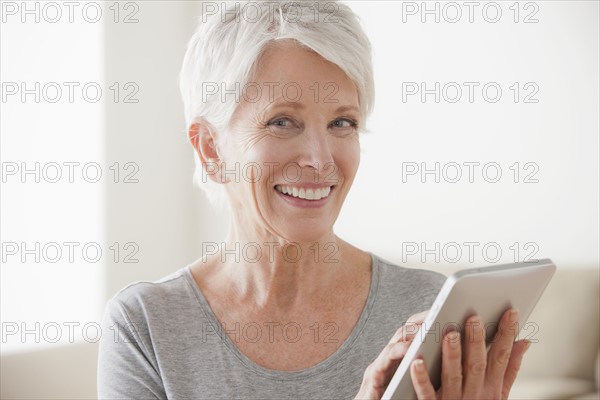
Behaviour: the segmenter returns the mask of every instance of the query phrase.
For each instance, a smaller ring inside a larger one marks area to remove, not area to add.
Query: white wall
[[[187,17],[194,14],[194,2],[139,2],[138,23],[124,24],[110,24],[106,25],[104,66],[107,82],[134,82],[139,88],[137,103],[112,103],[107,106],[105,118],[106,124],[105,137],[108,160],[124,163],[133,162],[140,168],[135,176],[140,182],[120,185],[108,185],[106,189],[107,241],[122,243],[134,242],[138,247],[137,263],[112,263],[108,265],[106,294],[110,296],[129,283],[138,280],[155,280],[191,262],[197,252],[195,247],[206,203],[199,192],[192,187],[193,157],[185,129],[182,104],[179,93],[178,76],[187,41],[192,32],[194,20]]]
[[[2,102],[2,162],[31,163],[68,162],[97,163],[103,176],[97,183],[89,183],[79,175],[71,184],[65,174],[59,183],[37,182],[30,176],[24,183],[19,175],[9,175],[2,185],[2,243],[42,243],[74,241],[84,244],[90,242],[102,249],[102,257],[94,263],[77,258],[71,263],[66,256],[54,263],[46,261],[53,254],[40,254],[40,263],[30,254],[22,263],[20,247],[14,256],[3,251],[1,291],[2,301],[2,398],[91,398],[95,396],[96,332],[107,299],[127,284],[137,280],[154,280],[184,266],[198,256],[202,234],[198,229],[212,213],[200,193],[192,187],[193,158],[184,128],[183,113],[178,91],[178,74],[187,41],[192,31],[197,5],[191,2],[153,2],[105,3],[91,2],[87,9],[90,17],[94,8],[100,5],[102,14],[97,22],[90,22],[81,15],[84,2],[74,9],[73,22],[69,22],[67,5],[58,2],[64,17],[52,24],[55,11],[38,2],[39,22],[32,13],[21,20],[22,3],[17,2],[15,15],[3,8],[2,41],[2,82],[25,82],[32,87],[35,82],[58,82],[95,83],[104,91],[98,102],[90,102],[78,96],[71,103],[66,96],[56,104],[46,101],[43,95],[37,104],[32,94],[22,103],[19,93]],[[31,385],[31,376],[36,376],[38,384]],[[55,344],[56,326],[61,337]],[[115,99],[116,83],[119,88],[119,98]],[[136,262],[125,262],[127,254]],[[34,11],[34,1],[26,5]],[[33,332],[22,336],[24,328]],[[81,330],[90,323],[88,332]]]
[[[104,241],[105,217],[104,187],[110,171],[105,161],[104,130],[104,106],[109,91],[104,79],[103,56],[103,24],[95,21],[94,8],[88,8],[87,20],[82,17],[80,6],[71,23],[66,14],[55,23],[47,22],[58,16],[38,2],[30,2],[26,6],[33,14],[21,14],[21,3],[2,3],[2,92],[1,145],[2,167],[1,215],[2,223],[1,312],[3,333],[2,352],[44,348],[56,344],[83,340],[82,328],[86,323],[96,321],[103,307],[104,271],[108,254]],[[73,327],[73,335],[68,335],[70,322],[81,324]],[[11,15],[11,5],[17,7],[17,14]],[[88,336],[96,337],[92,326]],[[24,168],[34,172],[23,175]],[[33,332],[23,336],[25,329]],[[69,164],[73,169],[70,177]]]
[[[381,254],[398,263],[444,270],[500,262],[522,261],[526,258],[551,258],[561,267],[598,267],[599,243],[599,165],[599,59],[598,2],[582,1],[550,1],[519,3],[519,23],[514,22],[513,2],[497,2],[503,15],[497,23],[486,22],[495,18],[494,7],[484,1],[474,8],[473,23],[469,22],[468,8],[458,1],[463,18],[452,24],[457,8],[447,3],[426,2],[427,10],[439,9],[439,23],[435,23],[435,14],[425,14],[425,24],[422,20],[422,2],[350,1],[351,5],[361,17],[373,45],[377,92],[375,111],[370,122],[372,133],[364,136],[362,165],[337,226],[338,233],[364,248]],[[440,103],[430,94],[422,102],[420,94],[408,95],[413,82],[432,90],[440,82]],[[422,171],[422,162],[430,170],[439,162],[441,176],[438,184],[433,174],[401,175],[416,165]],[[489,82],[503,89],[501,98],[493,104],[494,89],[489,89],[489,102],[482,96],[482,87]],[[453,104],[457,93],[450,84],[444,97],[443,87],[453,81],[463,89],[462,98]],[[537,103],[525,103],[524,94],[532,93],[535,87],[523,88],[530,81],[540,89],[532,98]],[[468,162],[478,162],[472,184],[468,176]],[[471,103],[466,82],[478,83]],[[519,81],[520,99],[516,103],[511,85]],[[495,176],[495,164],[503,174],[497,183],[489,183]],[[461,165],[462,179],[453,184],[457,169],[453,165]],[[539,183],[525,183],[526,175],[533,172]],[[516,184],[513,164],[519,162],[520,175]],[[525,16],[538,19],[538,23],[523,23]],[[491,163],[487,175],[483,175],[482,166]],[[502,257],[496,261],[496,249],[500,249]],[[470,259],[469,248],[475,249]]]

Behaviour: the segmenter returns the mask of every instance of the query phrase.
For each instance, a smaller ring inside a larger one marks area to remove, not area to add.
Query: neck
[[[236,229],[237,224],[232,224],[229,234],[214,256],[220,274],[227,282],[228,297],[236,299],[243,304],[254,307],[259,310],[275,310],[284,312],[300,308],[305,309],[313,307],[322,306],[327,299],[344,289],[342,282],[348,282],[348,277],[357,273],[368,255],[350,245],[339,238],[331,231],[321,237],[301,242],[290,242],[268,233],[246,232]]]

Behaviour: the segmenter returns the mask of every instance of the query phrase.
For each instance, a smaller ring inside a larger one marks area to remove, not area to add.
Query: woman
[[[238,3],[227,9],[207,7],[185,57],[181,83],[190,138],[198,165],[197,179],[213,201],[225,199],[231,212],[231,226],[224,245],[158,282],[132,284],[117,294],[108,304],[104,323],[116,332],[114,337],[103,336],[100,349],[98,380],[99,398],[380,398],[412,339],[414,328],[426,314],[415,314],[429,307],[446,278],[430,271],[401,268],[347,243],[334,234],[333,227],[359,166],[359,134],[374,103],[370,45],[349,7],[331,1],[320,3],[312,1],[305,3]],[[415,362],[410,371],[419,398],[506,398],[527,344],[515,342],[510,323],[516,316],[507,312],[500,325],[500,335],[488,353],[476,317],[472,319],[476,329],[466,330],[464,358],[457,337],[450,335],[444,338],[442,386],[436,394],[420,361]]]

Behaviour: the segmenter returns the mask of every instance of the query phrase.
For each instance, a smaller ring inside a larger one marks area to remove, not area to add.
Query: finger
[[[451,332],[445,336],[442,348],[442,363],[441,384],[442,398],[447,399],[457,399],[462,398],[462,388],[463,374],[462,376],[461,343],[460,334],[457,332]]]
[[[419,322],[423,322],[427,316],[430,311],[431,310],[426,310],[413,315],[408,318],[407,323],[410,322],[414,322],[412,323]]]
[[[391,339],[389,343],[412,340],[426,317],[429,311],[424,311],[417,314],[410,316],[406,322],[402,327],[398,329]]]
[[[360,392],[369,393],[368,397],[373,397],[380,398],[387,387],[392,377],[399,365],[401,360],[405,356],[409,343],[403,342],[398,343],[389,343],[378,356],[367,368],[363,377],[363,381]]]
[[[408,342],[412,341],[419,329],[422,324],[422,321],[415,322],[408,322],[396,331],[388,343]]]
[[[522,340],[514,343],[513,348],[506,370],[504,377],[501,396],[502,399],[507,399],[510,391],[519,371],[523,357],[532,343],[526,340]]]
[[[436,400],[436,395],[435,390],[432,385],[427,371],[425,367],[424,361],[421,359],[416,359],[411,365],[411,377],[415,391],[419,400]]]
[[[465,357],[463,371],[464,378],[463,391],[463,397],[470,398],[479,398],[483,390],[485,376],[485,372],[487,364],[487,354],[485,342],[485,332],[482,320],[477,316],[473,316],[468,319],[465,325]]]
[[[514,340],[518,332],[518,310],[512,309],[505,312],[501,319],[491,347],[488,353],[486,377],[486,386],[490,388],[495,388],[494,393],[495,398],[499,397],[501,394],[503,380],[513,347]]]

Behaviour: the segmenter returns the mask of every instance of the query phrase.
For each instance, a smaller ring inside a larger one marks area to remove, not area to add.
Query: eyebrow
[[[275,102],[271,104],[269,108],[272,109],[283,108],[304,109],[306,108],[304,104],[297,102],[278,101],[280,102]]]
[[[337,110],[336,108],[335,113],[340,113],[348,111],[351,111],[360,112],[359,108],[355,106],[351,105],[349,106],[340,106]]]

